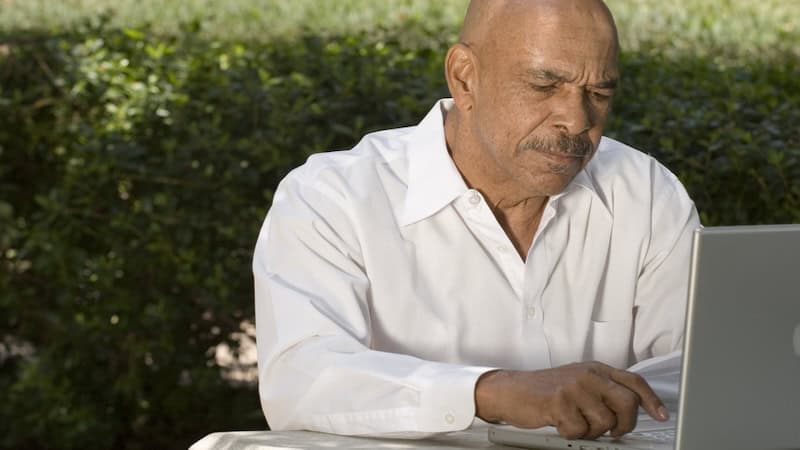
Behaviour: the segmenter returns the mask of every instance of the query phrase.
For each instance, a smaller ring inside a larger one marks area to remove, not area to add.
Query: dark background
[[[0,447],[18,449],[183,448],[211,431],[265,428],[253,379],[251,339],[253,308],[250,262],[255,240],[278,180],[312,152],[349,147],[370,130],[417,123],[438,97],[447,96],[440,63],[454,35],[420,21],[347,33],[300,32],[290,37],[259,40],[238,36],[228,39],[204,35],[202,21],[185,22],[177,33],[165,33],[147,25],[121,28],[101,18],[62,29],[5,31],[0,37]],[[800,32],[789,28],[782,45],[766,50],[701,43],[687,48],[642,39],[622,57],[622,83],[607,134],[655,155],[680,177],[695,200],[705,225],[799,222],[800,218],[800,68],[796,44]]]

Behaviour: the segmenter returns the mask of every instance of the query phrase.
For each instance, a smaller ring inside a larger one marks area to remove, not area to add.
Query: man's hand
[[[655,419],[661,421],[669,420],[668,413],[662,402],[643,378],[639,375],[596,362],[585,362],[572,364],[550,369],[535,371],[514,371],[500,370],[487,373],[479,379],[475,389],[476,415],[482,419],[492,422],[502,421],[521,428],[535,428],[553,425],[563,437],[570,439],[595,439],[610,430],[612,437],[618,437],[633,430],[636,426],[637,412],[640,405]]]

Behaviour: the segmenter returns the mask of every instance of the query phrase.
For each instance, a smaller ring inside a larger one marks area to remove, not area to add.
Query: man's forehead
[[[616,80],[619,76],[616,45],[612,43],[602,44],[596,41],[588,42],[584,44],[577,42],[572,45],[563,45],[555,41],[544,42],[534,39],[528,43],[518,42],[514,50],[510,49],[505,54],[508,64],[499,64],[498,69],[503,66],[522,77],[536,79],[548,79],[571,82],[578,80],[588,84],[596,84],[608,81]]]
[[[585,84],[600,88],[606,88],[611,89],[616,87],[618,83],[618,73],[615,67],[603,71],[597,74],[588,74],[588,77],[582,76],[583,74],[577,73],[573,70],[566,70],[550,65],[544,64],[536,66],[526,66],[521,68],[520,72],[522,76],[533,81],[568,83],[577,82],[584,80]]]

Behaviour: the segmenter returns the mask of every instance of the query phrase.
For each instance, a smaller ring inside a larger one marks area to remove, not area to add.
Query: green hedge
[[[408,30],[328,38],[306,36],[288,43],[208,42],[195,38],[190,28],[183,37],[157,37],[142,29],[108,30],[101,27],[59,36],[37,35],[17,36],[0,44],[0,349],[6,349],[0,363],[0,446],[10,448],[182,448],[210,431],[264,428],[254,385],[225,382],[210,350],[223,341],[235,347],[232,333],[253,316],[250,267],[251,250],[278,179],[314,151],[350,147],[365,131],[417,122],[436,98],[446,95],[440,68],[449,37],[422,30],[409,41]],[[676,60],[651,50],[623,57],[623,82],[609,134],[655,154],[683,179],[708,225],[800,221],[800,63],[776,57],[724,67],[689,56]]]

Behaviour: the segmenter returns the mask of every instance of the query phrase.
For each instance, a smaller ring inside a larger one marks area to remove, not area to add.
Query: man
[[[440,100],[418,126],[369,134],[351,151],[315,155],[282,180],[256,246],[254,263],[260,394],[265,414],[273,429],[305,429],[344,434],[412,437],[467,428],[475,417],[527,427],[556,426],[563,436],[593,438],[607,432],[618,437],[634,428],[639,404],[658,421],[668,418],[662,403],[643,379],[622,369],[634,362],[679,349],[682,339],[691,233],[699,225],[695,208],[678,180],[652,158],[602,135],[619,75],[617,67],[618,41],[612,16],[601,0],[472,0],[459,41],[447,53],[445,72],[452,99]]]

